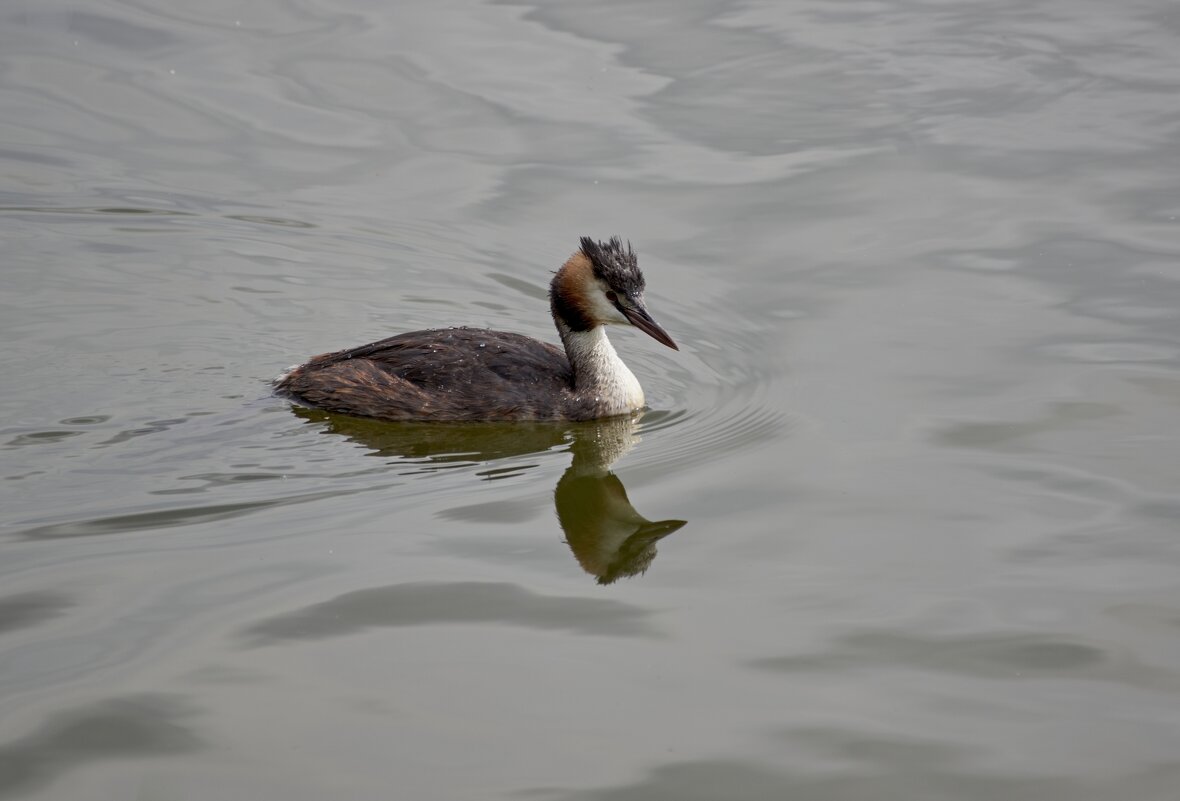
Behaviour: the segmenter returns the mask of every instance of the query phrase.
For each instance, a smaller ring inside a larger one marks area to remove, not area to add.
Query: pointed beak
[[[668,334],[649,314],[641,301],[637,301],[633,306],[620,306],[620,310],[635,327],[646,333],[661,343],[675,350],[680,350]]]

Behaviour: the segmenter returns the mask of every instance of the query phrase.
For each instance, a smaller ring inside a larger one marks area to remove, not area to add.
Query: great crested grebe
[[[605,324],[633,325],[672,349],[679,349],[664,329],[653,320],[644,303],[645,281],[629,242],[625,249],[618,236],[602,243],[583,236],[579,248],[554,275],[549,292],[551,312],[565,350],[519,334],[466,327],[409,332],[356,348],[320,355],[292,368],[276,380],[276,390],[317,408],[384,420],[480,421],[485,420],[586,420],[630,413],[645,407],[645,397],[639,382],[618,355],[605,334]]]

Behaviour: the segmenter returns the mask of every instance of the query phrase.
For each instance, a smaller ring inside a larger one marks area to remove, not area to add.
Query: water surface
[[[41,0],[0,9],[0,320],[6,381],[0,399],[0,798],[770,799],[1173,799],[1180,783],[1180,219],[1180,16],[1170,3],[1016,2],[379,3],[272,0],[252,4]],[[647,275],[649,307],[682,348],[674,353],[632,330],[611,333],[653,407],[640,419],[573,425],[393,426],[299,409],[269,395],[268,380],[297,359],[418,327],[483,324],[553,340],[544,286],[581,235],[630,237]]]

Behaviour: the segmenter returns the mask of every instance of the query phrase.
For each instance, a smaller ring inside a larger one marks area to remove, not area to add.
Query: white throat
[[[581,395],[593,395],[598,398],[606,414],[620,414],[632,412],[643,408],[645,404],[644,393],[637,379],[620,358],[607,337],[605,327],[601,325],[587,331],[572,331],[559,322],[559,332],[575,375],[575,391]]]

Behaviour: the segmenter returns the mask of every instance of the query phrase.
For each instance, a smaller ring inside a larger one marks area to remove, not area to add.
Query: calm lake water
[[[631,2],[12,0],[0,6],[0,359],[0,799],[162,799],[897,800],[1173,801],[1180,796],[1180,6],[1171,0]],[[640,419],[576,425],[446,426],[380,424],[303,410],[270,396],[268,380],[304,357],[417,328],[469,323],[553,339],[545,284],[582,235],[629,237],[647,274],[649,308],[682,347],[677,353],[630,329],[611,336],[646,388],[651,410]]]

